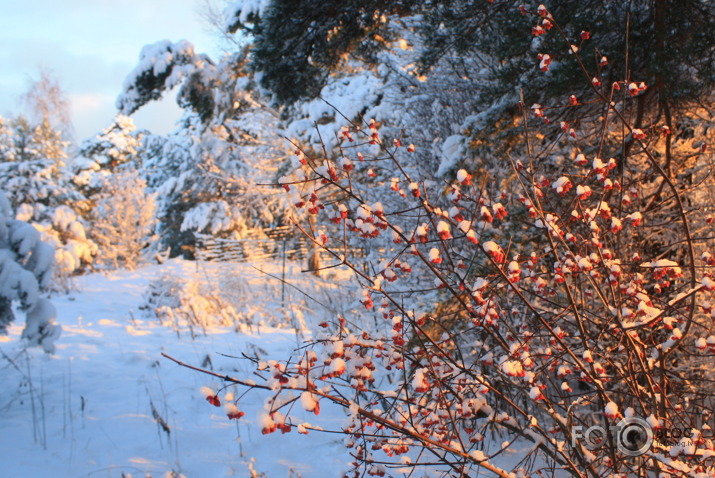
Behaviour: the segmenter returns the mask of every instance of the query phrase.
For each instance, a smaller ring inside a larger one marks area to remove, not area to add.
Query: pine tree
[[[272,92],[280,103],[290,103],[300,98],[314,98],[326,83],[332,71],[342,63],[345,56],[355,56],[365,63],[377,65],[376,53],[386,48],[391,38],[387,17],[393,15],[404,15],[419,2],[415,0],[386,1],[382,0],[335,0],[322,3],[318,9],[311,1],[274,0],[265,4],[257,11],[254,3],[235,4],[232,17],[227,19],[227,30],[232,33],[241,28],[253,37],[252,67],[262,73],[261,84]]]
[[[66,163],[72,145],[67,139],[71,131],[68,116],[68,105],[58,84],[48,73],[43,72],[40,79],[32,83],[24,99],[29,111],[29,116],[20,116],[6,120],[0,117],[0,187],[6,194],[19,219],[32,223],[42,234],[42,239],[54,245],[56,257],[55,278],[52,287],[66,289],[70,287],[69,278],[88,266],[97,247],[85,237],[85,224],[75,211],[82,211],[85,199],[74,186],[66,173]]]
[[[33,346],[42,346],[47,353],[54,352],[54,342],[60,335],[61,327],[55,324],[56,310],[48,299],[40,297],[40,292],[48,286],[52,277],[53,247],[40,240],[40,233],[30,224],[14,219],[12,209],[4,194],[0,193],[0,334],[5,334],[8,325],[16,319],[13,310],[13,303],[17,303],[26,316],[26,323],[22,336]]]
[[[111,124],[95,137],[84,140],[79,151],[79,156],[74,159],[70,167],[73,173],[73,181],[89,200],[100,191],[108,177],[128,163],[132,169],[140,167],[142,151],[142,138],[146,132],[137,130],[132,119],[121,114],[116,116]]]

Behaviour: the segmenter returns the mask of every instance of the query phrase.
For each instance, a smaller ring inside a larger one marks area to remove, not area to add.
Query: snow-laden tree
[[[55,264],[53,268],[54,275],[53,288],[67,291],[72,288],[71,278],[75,275],[91,268],[98,251],[97,244],[89,238],[86,229],[87,222],[74,210],[70,206],[62,205],[46,210],[39,220],[33,220],[34,212],[22,207],[17,214],[18,219],[31,221],[32,225],[40,231],[42,240],[53,246],[55,251]]]
[[[151,249],[154,239],[153,234],[155,222],[155,204],[154,195],[148,191],[146,183],[133,168],[123,168],[105,179],[101,189],[93,198],[93,207],[91,213],[92,227],[89,232],[91,238],[97,245],[97,262],[106,267],[113,268],[124,267],[133,270]]]
[[[92,241],[94,247],[90,250],[85,248],[83,252],[95,254],[98,262],[106,267],[122,267],[134,268],[145,251],[153,230],[154,196],[146,190],[146,183],[139,174],[143,153],[143,137],[148,133],[137,130],[131,118],[118,114],[109,126],[94,137],[86,139],[80,147],[79,154],[70,165],[73,183],[83,194],[85,198],[80,208],[85,220],[92,224],[86,233],[75,228],[64,228],[65,234],[73,231]],[[56,222],[63,225],[73,215],[66,210],[56,215]]]
[[[540,10],[539,3],[487,2],[480,0],[444,0],[425,2],[399,0],[366,2],[335,0],[320,9],[303,8],[294,2],[238,0],[227,8],[225,27],[228,32],[240,30],[254,43],[249,66],[278,104],[296,107],[283,115],[292,119],[309,118],[301,127],[308,131],[314,120],[330,123],[334,115],[326,105],[306,114],[305,105],[329,98],[354,121],[354,110],[384,126],[398,125],[403,134],[426,132],[436,144],[431,158],[417,154],[417,164],[437,165],[440,178],[466,166],[504,180],[511,174],[502,158],[526,154],[520,140],[522,122],[520,88],[524,95],[524,106],[552,124],[542,140],[553,144],[556,162],[572,150],[556,143],[560,137],[572,135],[589,136],[598,144],[602,97],[608,97],[612,84],[621,88],[614,98],[623,100],[623,113],[634,117],[634,127],[658,132],[659,125],[674,133],[664,136],[662,153],[669,167],[683,162],[673,154],[673,144],[687,134],[687,126],[703,115],[691,113],[690,105],[709,104],[713,85],[715,11],[711,2],[696,0],[678,3],[670,0],[583,4],[564,0],[554,0]],[[399,61],[389,54],[402,44],[412,50]],[[574,118],[574,105],[590,105],[589,115],[582,111]],[[621,140],[617,134],[603,138],[616,149]],[[543,12],[563,19],[557,29]],[[580,81],[584,73],[590,76],[587,85]],[[395,134],[383,127],[383,136]],[[391,116],[407,118],[405,124]],[[322,135],[328,143],[334,139],[329,135]]]
[[[40,204],[49,206],[63,202],[69,193],[61,177],[62,167],[67,157],[66,149],[70,144],[62,140],[59,132],[52,129],[47,121],[33,126],[24,116],[11,120],[0,120],[0,122],[8,124],[3,135],[11,140],[3,144],[5,161],[0,164],[0,180],[9,200],[14,207],[24,204]]]
[[[0,163],[0,189],[4,191],[11,205],[16,210],[18,219],[32,223],[42,234],[42,239],[55,247],[56,265],[53,270],[55,275],[54,287],[67,290],[69,277],[90,265],[96,247],[85,235],[86,222],[74,211],[81,211],[85,206],[85,198],[74,186],[64,168],[64,162],[67,158],[68,143],[61,140],[61,133],[52,129],[47,121],[32,128],[28,120],[21,117],[10,121],[0,119],[0,123],[8,124],[6,136],[11,139],[5,150],[5,156],[8,160]]]
[[[80,148],[78,157],[74,158],[70,166],[73,176],[73,183],[91,200],[92,196],[98,193],[109,176],[126,163],[132,163],[132,167],[136,168],[140,166],[142,149],[142,138],[146,132],[137,130],[136,126],[131,118],[120,114],[116,116],[111,124],[100,133],[93,137],[85,139]]]
[[[143,172],[158,195],[159,232],[164,246],[170,246],[173,254],[192,249],[195,232],[225,237],[239,237],[249,229],[274,225],[284,221],[287,202],[273,184],[288,147],[280,135],[278,112],[265,105],[255,91],[255,84],[244,68],[246,51],[230,55],[216,65],[204,55],[196,55],[188,43],[174,45],[161,42],[144,48],[140,63],[127,79],[124,92],[116,103],[123,113],[129,114],[181,81],[179,102],[187,111],[180,127],[162,140],[146,138],[151,151],[144,159]]]
[[[15,134],[13,127],[12,129],[11,121],[0,116],[0,163],[14,161],[15,157],[15,142],[14,138]]]
[[[24,313],[26,321],[22,336],[31,346],[42,346],[47,353],[54,352],[54,343],[61,333],[61,327],[55,323],[56,310],[49,300],[40,296],[41,290],[49,285],[52,275],[52,268],[54,253],[52,246],[40,240],[40,232],[28,223],[14,219],[11,206],[4,194],[0,193],[0,333],[6,333],[8,325],[15,320],[14,305],[19,306],[19,310]]]
[[[66,164],[72,148],[69,138],[72,130],[69,120],[68,103],[57,81],[48,72],[42,72],[40,78],[30,84],[28,91],[23,98],[29,115],[6,119],[0,118],[0,189],[4,191],[20,219],[31,223],[42,233],[42,239],[55,247],[54,287],[65,289],[69,287],[69,278],[89,265],[96,247],[85,235],[86,222],[77,214],[86,210],[85,197],[78,191],[66,169]]]

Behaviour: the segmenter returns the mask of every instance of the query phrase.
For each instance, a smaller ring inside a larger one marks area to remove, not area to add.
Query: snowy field
[[[261,274],[249,264],[200,267],[191,262],[171,261],[167,264],[148,266],[138,270],[84,276],[77,280],[77,292],[52,297],[63,332],[54,355],[48,356],[38,349],[25,349],[20,339],[22,320],[10,327],[10,335],[0,338],[0,380],[4,387],[0,399],[0,476],[4,478],[65,477],[79,478],[108,477],[313,477],[341,476],[350,458],[339,435],[313,432],[306,436],[295,433],[262,435],[256,421],[263,408],[263,395],[253,391],[240,398],[240,407],[247,414],[240,422],[228,420],[222,409],[210,406],[199,392],[201,386],[220,387],[217,379],[183,368],[160,356],[163,352],[182,361],[230,375],[247,377],[253,372],[249,361],[237,358],[244,354],[264,358],[288,358],[303,336],[308,337],[316,324],[331,317],[342,306],[339,285],[349,283],[343,274],[319,279],[300,274],[298,265],[288,266],[286,278],[333,310],[329,312],[293,288],[282,288],[279,281]],[[234,327],[208,327],[205,332],[162,324],[141,307],[149,282],[163,276],[234,283],[236,312],[254,325],[237,332]],[[343,412],[326,406],[319,416],[304,417],[316,426],[339,427],[343,420]],[[278,264],[264,266],[279,278],[283,271]],[[245,390],[234,390],[238,397]]]

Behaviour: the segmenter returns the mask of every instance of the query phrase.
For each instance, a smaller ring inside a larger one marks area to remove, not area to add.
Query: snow
[[[715,281],[714,281],[709,277],[706,276],[702,278],[701,283],[704,289],[710,291],[711,291],[715,290]]]
[[[616,403],[614,402],[611,402],[607,403],[604,409],[604,413],[607,417],[611,418],[615,418],[619,416],[620,415],[618,407]]]
[[[442,146],[442,158],[438,169],[436,173],[437,177],[442,177],[450,171],[457,165],[464,155],[467,149],[467,138],[462,135],[453,135],[446,138]],[[457,180],[461,182],[465,179],[460,169],[459,175],[463,178]]]
[[[263,12],[269,5],[269,0],[243,0],[231,2],[226,9],[222,17],[225,19],[224,31],[229,31],[229,28],[236,18],[242,23],[245,24],[251,15],[261,16]]]
[[[378,104],[380,96],[379,92],[382,85],[381,80],[370,71],[363,71],[351,77],[342,78],[325,86],[318,97],[301,105],[301,118],[291,123],[288,129],[288,136],[304,137],[311,143],[320,145],[323,140],[329,149],[337,145],[341,129],[349,124],[345,118],[352,118],[359,117],[366,104]],[[330,117],[335,120],[326,123]],[[341,114],[336,114],[337,110]]]
[[[531,399],[534,400],[538,400],[543,398],[543,395],[540,389],[540,388],[536,386],[531,388],[529,394]]]
[[[122,113],[128,115],[132,113],[148,101],[160,98],[164,89],[170,90],[199,68],[204,67],[205,57],[195,54],[193,45],[184,39],[174,44],[168,40],[162,40],[153,44],[145,45],[141,51],[138,64],[126,77],[123,86],[123,91],[116,100],[116,107]],[[152,85],[151,90],[142,83],[152,77],[161,79],[161,85]]]
[[[14,477],[46,476],[49,469],[54,478],[104,476],[163,477],[174,471],[188,477],[251,476],[251,467],[267,476],[291,476],[291,468],[305,478],[327,476],[324,470],[335,470],[334,476],[348,469],[349,456],[336,436],[305,429],[307,436],[298,433],[261,435],[258,420],[263,411],[264,394],[227,387],[219,380],[173,364],[161,356],[162,351],[197,367],[209,359],[213,371],[250,378],[251,363],[219,355],[259,354],[263,360],[289,357],[298,344],[294,328],[275,329],[255,324],[251,332],[236,333],[233,327],[208,327],[205,335],[177,331],[143,315],[139,309],[148,281],[163,274],[190,277],[196,273],[196,264],[172,260],[162,266],[151,266],[131,272],[86,275],[78,279],[79,292],[52,298],[63,333],[53,355],[45,355],[40,348],[25,348],[21,338],[22,324],[12,323],[7,337],[0,337],[0,380],[3,384],[0,420],[0,459],[5,465],[1,476]],[[256,312],[280,308],[280,285],[272,287],[246,263],[234,269],[246,286]],[[303,411],[296,415],[299,424],[304,413],[317,427],[339,428],[345,413],[326,404],[318,417]],[[224,405],[238,396],[238,409],[247,415],[240,420],[229,420]],[[202,386],[217,393],[223,407],[213,408],[202,395]],[[317,322],[326,316],[315,309],[313,316]],[[299,267],[288,270],[288,278],[298,274]],[[162,421],[170,431],[162,429]]]
[[[552,184],[552,188],[558,193],[561,193],[567,191],[570,187],[571,183],[570,179],[564,176],[562,176]]]

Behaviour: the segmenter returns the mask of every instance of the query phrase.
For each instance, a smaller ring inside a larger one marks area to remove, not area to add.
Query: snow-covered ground
[[[171,261],[167,264],[148,266],[135,271],[121,271],[105,275],[95,274],[78,278],[78,292],[53,298],[63,330],[55,355],[48,356],[38,349],[25,349],[20,338],[22,321],[13,325],[8,336],[0,338],[0,476],[6,478],[63,477],[222,477],[226,476],[309,477],[342,476],[350,459],[338,435],[314,432],[306,436],[295,433],[262,435],[256,421],[263,408],[263,395],[253,391],[240,398],[240,407],[247,414],[240,422],[228,420],[222,409],[210,406],[198,391],[202,386],[219,387],[221,381],[176,365],[161,356],[162,352],[183,361],[231,375],[249,377],[253,369],[247,360],[234,358],[244,354],[274,359],[290,357],[300,338],[294,325],[306,324],[300,334],[308,337],[312,326],[334,315],[291,287],[283,289],[278,281],[262,274],[247,263],[208,271],[191,262]],[[149,282],[161,276],[202,278],[207,281],[234,281],[238,295],[237,311],[257,326],[236,333],[235,327],[209,327],[204,335],[162,325],[140,308]],[[298,274],[298,266],[289,266],[286,278],[332,309],[342,307],[339,285],[346,282],[345,277],[336,275],[322,279]],[[342,411],[325,407],[319,416],[305,417],[314,425],[337,428],[343,421]],[[267,265],[271,273],[280,277],[283,269],[277,264]],[[283,321],[289,325],[282,328],[268,326]]]

